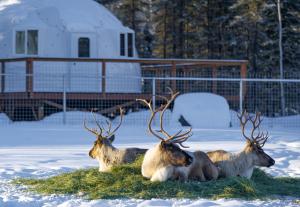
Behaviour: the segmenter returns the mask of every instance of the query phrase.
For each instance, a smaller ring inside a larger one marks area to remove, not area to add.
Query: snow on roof
[[[0,25],[18,25],[31,24],[34,26],[40,25],[40,21],[49,26],[55,26],[61,28],[65,28],[72,31],[92,31],[104,29],[118,29],[122,28],[127,31],[133,31],[125,27],[124,27],[120,21],[109,11],[103,6],[92,0],[1,0],[0,5]]]

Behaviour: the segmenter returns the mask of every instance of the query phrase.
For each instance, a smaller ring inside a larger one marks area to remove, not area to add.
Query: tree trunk
[[[282,40],[282,27],[281,10],[281,5],[280,0],[277,0],[278,19],[279,27],[279,51],[280,55],[279,59],[280,65],[280,79],[284,79],[283,68],[283,57]],[[281,101],[281,107],[283,117],[285,114],[285,104],[284,87],[283,82],[280,82]]]

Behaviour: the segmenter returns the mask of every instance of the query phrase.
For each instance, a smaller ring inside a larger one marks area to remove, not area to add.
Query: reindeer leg
[[[203,167],[204,176],[205,176],[207,180],[216,180],[218,178],[219,174],[219,170],[214,164],[210,163],[209,164]]]
[[[174,180],[178,180],[183,182],[188,180],[188,172],[189,168],[185,167],[176,167],[178,168],[174,169]]]

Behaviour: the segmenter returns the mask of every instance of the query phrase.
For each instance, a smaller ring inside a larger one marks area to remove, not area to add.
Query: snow
[[[150,114],[151,114],[149,110],[141,110],[143,111],[134,112],[130,112],[125,115],[123,121],[123,125],[133,125],[145,128],[147,128]],[[182,125],[177,121],[172,119],[172,114],[171,110],[167,109],[164,114],[163,121],[164,126],[169,127],[179,127]],[[152,123],[153,126],[158,126],[160,122],[159,121],[159,114],[157,114],[154,119]],[[117,124],[119,121],[119,117],[116,117],[113,122],[113,123]]]
[[[225,98],[221,96],[209,93],[187,93],[189,94],[184,94],[177,97],[174,103],[174,107],[172,117],[173,120],[179,120],[181,116],[194,128],[228,128],[230,125],[230,117],[229,106]]]
[[[12,179],[19,177],[32,177],[39,178],[51,176],[81,168],[97,167],[98,163],[94,160],[89,158],[88,152],[91,147],[95,137],[82,128],[82,123],[72,125],[50,124],[51,120],[55,120],[61,114],[58,114],[48,117],[48,120],[43,120],[44,124],[38,123],[18,123],[0,126],[0,206],[84,206],[86,207],[95,206],[184,206],[188,207],[195,206],[297,206],[294,202],[296,198],[290,198],[270,200],[259,200],[249,201],[234,199],[221,200],[198,199],[194,200],[188,199],[153,199],[149,200],[133,199],[95,200],[89,201],[75,195],[54,195],[44,196],[25,191],[23,186],[14,186],[9,183]],[[265,147],[266,152],[272,156],[276,161],[275,166],[263,169],[275,176],[291,176],[300,177],[300,147],[299,130],[281,130],[269,129],[271,137]],[[215,150],[221,148],[234,152],[240,151],[243,147],[245,142],[238,127],[223,129],[207,129],[193,128],[193,135],[186,144],[191,147],[190,150],[194,150],[199,149],[204,151]],[[145,128],[140,125],[135,126],[128,123],[124,123],[117,132],[116,136],[115,145],[120,148],[127,147],[137,147],[150,148],[159,140],[147,133]],[[70,112],[71,115],[80,116],[91,115],[80,112]],[[175,131],[179,128],[171,125],[169,126]],[[138,116],[139,113],[133,113],[129,116]],[[148,113],[148,111],[142,111],[141,113]],[[98,118],[103,119],[100,115]],[[93,123],[89,123],[92,127]]]
[[[6,114],[2,113],[0,113],[0,126],[3,125],[9,124],[10,123],[10,119],[8,118]]]
[[[95,124],[95,122],[93,116],[90,112],[83,112],[76,111],[72,112],[66,112],[66,124],[71,125],[82,125],[84,120],[86,119],[86,122],[90,124]],[[59,124],[57,123],[63,124],[64,117],[64,113],[62,112],[58,112],[44,118],[42,121],[36,123],[45,124]],[[105,123],[106,120],[108,120],[108,118],[97,113],[94,113],[95,116],[99,123]]]
[[[294,115],[282,117],[267,117],[262,115],[261,117],[263,121],[262,120],[261,127],[264,128],[271,128],[282,129],[284,130],[285,128],[294,129],[299,129],[300,127],[300,115]],[[231,124],[236,127],[238,127],[240,122],[237,116],[237,112],[232,110],[230,110],[231,118]],[[251,114],[250,112],[250,116],[255,116],[255,114]]]
[[[273,200],[258,200],[250,201],[234,199],[221,199],[217,200],[201,199],[158,199],[144,200],[140,199],[86,200],[78,195],[51,195],[45,196],[26,191],[25,186],[15,186],[9,183],[13,178],[26,177],[43,178],[84,168],[97,167],[98,162],[88,157],[88,153],[96,137],[82,127],[85,118],[89,127],[95,128],[93,117],[90,112],[71,111],[66,113],[66,124],[63,125],[63,112],[53,114],[38,122],[11,122],[5,114],[0,114],[0,206],[58,206],[65,207],[82,206],[86,207],[99,206],[177,206],[193,207],[199,206],[297,206],[294,200],[300,198],[280,198]],[[207,151],[221,149],[233,152],[241,151],[246,143],[241,133],[235,111],[229,111],[227,102],[221,97],[204,93],[194,93],[180,96],[176,99],[173,111],[167,110],[164,119],[165,129],[171,133],[175,133],[182,128],[187,131],[188,127],[182,127],[178,121],[178,116],[183,115],[193,126],[193,135],[186,143],[190,151],[198,150]],[[264,117],[262,128],[269,131],[270,137],[264,148],[267,153],[275,159],[276,164],[270,168],[263,168],[267,172],[274,176],[287,176],[300,177],[300,157],[299,116],[271,118]],[[120,148],[131,147],[152,148],[159,140],[147,132],[148,117],[150,113],[148,109],[137,112],[128,111],[123,120],[123,124],[116,133],[115,146]],[[94,113],[101,124],[105,124],[107,117]],[[159,129],[159,116],[154,119],[154,128]],[[114,126],[118,125],[120,117],[116,117],[112,121]],[[282,127],[284,123],[294,123],[290,128]],[[232,122],[232,127],[228,128],[228,122]],[[208,126],[203,120],[211,124]],[[222,125],[221,120],[227,124]],[[248,134],[250,129],[246,128]]]

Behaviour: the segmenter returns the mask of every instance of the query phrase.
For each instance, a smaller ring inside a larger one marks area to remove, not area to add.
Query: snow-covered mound
[[[8,124],[10,121],[10,120],[7,116],[6,114],[2,113],[0,113],[0,125],[4,124]]]
[[[66,124],[71,125],[83,125],[84,119],[86,119],[87,124],[91,125],[91,127],[95,126],[95,122],[93,117],[91,113],[89,112],[83,112],[76,111],[72,112],[66,112]],[[57,112],[59,113],[55,113],[49,116],[44,118],[41,122],[43,124],[56,124],[60,123],[63,124],[63,116],[64,116],[63,112]],[[95,113],[95,116],[99,123],[105,123],[108,118],[99,114]]]
[[[181,95],[176,99],[174,103],[174,107],[172,115],[172,121],[178,121],[181,117],[190,124],[194,128],[228,128],[230,125],[230,115],[229,106],[225,98],[221,96],[213,94],[207,93],[190,93]]]

